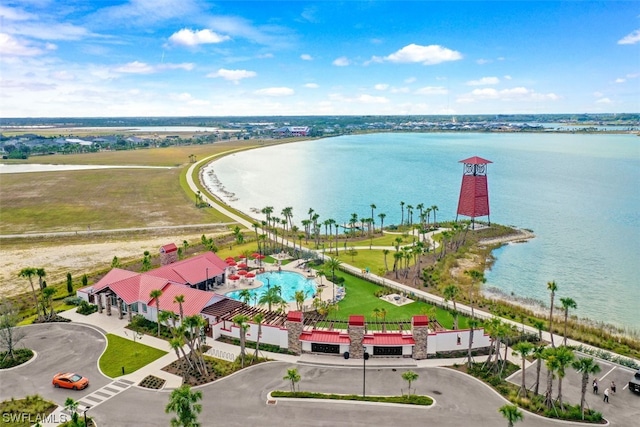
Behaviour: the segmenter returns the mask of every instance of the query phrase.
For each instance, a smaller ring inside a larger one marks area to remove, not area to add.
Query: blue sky
[[[596,1],[544,2],[500,1],[496,2],[366,1],[288,1],[113,0],[109,1],[67,0],[4,0],[0,5],[0,113],[1,117],[159,116],[476,114],[640,112],[640,2]]]

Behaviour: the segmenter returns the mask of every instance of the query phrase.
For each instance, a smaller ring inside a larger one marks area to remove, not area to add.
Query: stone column
[[[356,359],[363,359],[364,351],[363,343],[365,332],[364,316],[358,315],[352,315],[349,317],[348,328],[348,333],[350,341],[349,352],[350,357]]]
[[[415,343],[413,351],[413,358],[417,360],[426,359],[428,356],[427,347],[429,330],[428,325],[428,320],[427,316],[422,315],[418,315],[412,317],[412,332]]]
[[[131,322],[132,322],[132,311],[131,306],[128,306],[128,321]]]
[[[300,355],[302,352],[302,347],[300,337],[303,331],[303,313],[299,311],[290,311],[287,316],[287,320],[285,324],[287,329],[288,339],[288,350],[292,352],[297,355]]]
[[[118,299],[118,315],[119,319],[123,319],[123,301],[122,299]]]
[[[105,295],[106,307],[106,312],[107,316],[111,316],[112,314],[111,297],[110,299],[111,295],[110,293]]]
[[[96,294],[96,299],[97,301],[98,311],[101,315],[104,309],[102,299],[102,294]]]

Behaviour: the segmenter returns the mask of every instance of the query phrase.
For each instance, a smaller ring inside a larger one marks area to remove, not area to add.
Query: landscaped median
[[[104,374],[112,378],[131,373],[143,367],[167,354],[167,352],[142,344],[111,334],[107,334],[107,348],[99,361],[99,367]]]
[[[433,405],[433,399],[427,396],[423,395],[383,396],[368,396],[356,395],[332,394],[313,392],[295,391],[297,392],[285,391],[276,391],[270,392],[270,398],[314,399],[369,402],[379,403],[400,404],[427,406]]]

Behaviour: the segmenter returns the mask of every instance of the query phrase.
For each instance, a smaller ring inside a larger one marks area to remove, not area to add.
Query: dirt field
[[[67,272],[71,273],[74,281],[78,279],[84,274],[104,268],[109,269],[114,255],[122,261],[130,259],[141,259],[145,250],[157,255],[160,246],[169,243],[176,243],[179,247],[184,239],[191,242],[200,240],[202,233],[176,231],[171,233],[125,241],[105,238],[102,242],[96,241],[85,243],[73,243],[56,246],[36,245],[30,246],[22,243],[19,248],[13,248],[5,244],[0,245],[0,256],[3,261],[3,267],[0,271],[0,296],[16,295],[30,290],[29,280],[17,277],[21,269],[27,267],[44,268],[47,274],[46,281],[51,284],[65,282]],[[208,238],[213,234],[207,233]]]

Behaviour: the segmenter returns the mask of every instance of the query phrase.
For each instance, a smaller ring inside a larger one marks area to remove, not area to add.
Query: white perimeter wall
[[[261,325],[261,333],[260,342],[267,344],[276,345],[282,348],[288,348],[288,339],[287,330],[284,328],[265,325]],[[230,321],[222,321],[213,325],[213,335],[214,339],[224,336],[240,339],[240,329]],[[246,340],[254,342],[257,340],[258,332],[258,324],[249,323],[250,326],[246,334]]]
[[[441,331],[434,333],[429,333],[427,349],[428,354],[434,354],[437,352],[447,352],[468,349],[469,344],[470,332],[469,330],[459,330],[455,331]],[[472,349],[476,349],[490,346],[490,337],[484,333],[484,329],[474,329]]]

